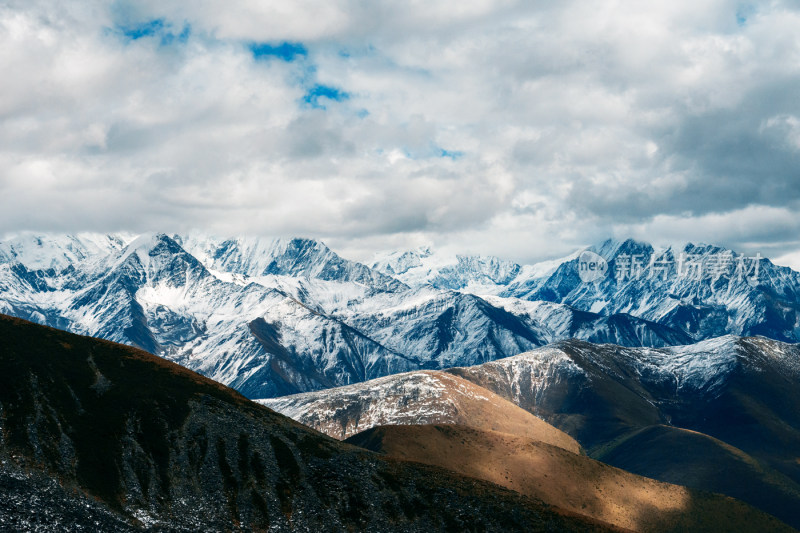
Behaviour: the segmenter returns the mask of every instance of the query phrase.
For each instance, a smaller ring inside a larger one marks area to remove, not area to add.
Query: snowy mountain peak
[[[203,276],[208,274],[204,266],[193,256],[184,250],[174,239],[162,233],[144,234],[137,237],[116,256],[111,256],[110,260],[116,270],[122,266],[140,268],[145,275],[153,280],[174,278],[179,275],[183,278],[187,277],[189,272],[194,272],[194,276]]]
[[[430,247],[424,246],[416,249],[402,252],[393,252],[376,256],[371,263],[371,268],[392,276],[401,276],[412,269],[423,266],[423,260],[433,256],[434,252]]]
[[[122,250],[121,259],[123,260],[132,254],[136,254],[141,257],[146,261],[144,258],[165,253],[174,253],[182,250],[179,244],[163,233],[154,233],[152,234],[143,234],[138,236],[132,241]]]
[[[608,239],[598,246],[590,248],[607,260],[612,260],[620,255],[641,255],[649,258],[655,250],[651,244],[637,241],[633,239],[629,238],[624,240]]]
[[[94,257],[107,255],[120,250],[136,237],[126,233],[115,234],[81,233],[65,235],[44,233],[40,234],[25,232],[8,238],[0,242],[0,263],[13,262],[21,263],[31,270],[50,269],[59,270]]]
[[[273,275],[322,280],[359,283],[377,290],[396,291],[408,288],[399,281],[356,262],[343,259],[321,242],[305,238],[279,239],[270,240],[251,237],[247,238],[221,239],[194,234],[175,236],[175,240],[210,269],[253,277]]]
[[[376,257],[373,261],[372,268],[396,278],[413,287],[429,285],[439,289],[453,290],[476,293],[496,293],[499,287],[506,284],[518,274],[522,267],[516,263],[491,256],[463,255],[450,255],[437,252],[428,247],[413,250],[392,253]]]

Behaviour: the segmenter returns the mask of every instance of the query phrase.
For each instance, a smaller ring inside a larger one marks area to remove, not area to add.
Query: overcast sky
[[[656,243],[704,241],[800,263],[800,169],[800,2],[699,0],[637,1],[264,1],[0,1],[0,231],[182,231],[193,228],[221,235],[307,236],[319,238],[347,256],[366,259],[375,251],[424,245],[531,261],[560,255],[609,237],[632,237]]]

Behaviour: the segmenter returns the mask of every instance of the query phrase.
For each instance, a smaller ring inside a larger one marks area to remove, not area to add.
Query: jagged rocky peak
[[[271,260],[262,274],[295,275],[302,275],[329,280],[347,279],[354,275],[360,275],[364,269],[358,268],[355,263],[345,260],[340,257],[319,241],[303,238],[274,240]],[[355,274],[353,270],[360,270]]]
[[[174,284],[188,282],[188,277],[197,278],[209,275],[204,266],[194,256],[183,249],[179,243],[164,233],[141,234],[115,256],[111,255],[110,262],[115,265],[111,271],[124,267],[140,270],[147,278],[154,282],[162,280]]]
[[[648,243],[637,241],[631,238],[622,240],[612,239],[608,239],[601,244],[597,246],[590,247],[589,249],[594,251],[608,260],[612,260],[619,255],[642,255],[648,257],[654,253],[654,247]]]
[[[655,247],[648,243],[637,241],[633,239],[619,240],[609,239],[599,245],[587,249],[601,255],[610,265],[622,260],[626,266],[633,257],[634,265],[639,271],[639,277],[652,277],[653,270],[659,273],[672,272],[680,268],[685,262],[702,261],[707,268],[713,262],[730,268],[723,273],[727,277],[736,272],[734,268],[738,262],[747,260],[754,261],[759,261],[759,266],[770,266],[780,269],[792,270],[785,267],[775,267],[770,261],[759,254],[747,255],[725,247],[701,243],[687,243],[681,246],[672,246],[661,248]],[[729,257],[730,261],[726,265],[720,256]],[[706,269],[706,276],[710,278],[711,272]]]
[[[163,233],[140,234],[122,250],[122,259],[126,258],[133,254],[135,254],[141,258],[143,262],[147,261],[146,257],[152,257],[176,254],[185,252],[178,242]]]
[[[589,282],[580,276],[581,256],[563,263],[551,274],[531,281],[512,281],[499,295],[533,301],[541,300],[566,304],[579,310],[611,315],[625,313],[682,331],[696,341],[730,333],[740,335],[762,335],[780,340],[795,341],[800,339],[800,274],[787,267],[779,267],[757,254],[742,254],[717,246],[687,244],[683,247],[656,249],[648,244],[629,239],[624,241],[610,240],[590,250],[601,255],[607,263],[607,272]]]

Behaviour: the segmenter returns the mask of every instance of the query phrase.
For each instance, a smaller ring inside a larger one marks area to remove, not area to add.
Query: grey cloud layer
[[[675,1],[654,3],[597,1],[567,2],[240,2],[236,6],[208,0],[196,2],[6,2],[0,9],[0,69],[10,75],[0,85],[0,227],[4,230],[177,230],[200,227],[212,232],[317,236],[350,250],[413,245],[425,241],[524,260],[548,257],[609,235],[634,235],[652,240],[708,240],[748,250],[760,247],[784,254],[796,248],[800,194],[800,7],[797,2]],[[253,58],[248,43],[301,43],[308,52],[292,61]],[[320,96],[316,107],[303,98],[318,84],[347,93],[339,102]],[[162,31],[132,40],[123,31],[161,19]],[[175,37],[188,27],[188,38]]]

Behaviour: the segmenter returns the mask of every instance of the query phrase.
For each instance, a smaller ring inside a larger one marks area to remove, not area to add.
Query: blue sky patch
[[[137,40],[141,38],[155,35],[163,30],[165,26],[163,19],[156,19],[138,25],[119,28],[122,30],[122,34],[132,40]]]
[[[447,150],[438,146],[435,142],[431,141],[427,145],[414,148],[403,148],[403,153],[408,159],[417,160],[422,160],[436,158],[443,158],[450,159],[454,161],[464,157],[464,152],[453,150]]]
[[[278,44],[262,43],[251,43],[249,47],[253,55],[256,60],[276,58],[288,62],[293,61],[299,57],[306,57],[308,52],[305,46],[300,43],[283,42]]]
[[[349,99],[350,95],[349,94],[334,87],[323,85],[315,85],[309,89],[302,100],[314,108],[326,109],[324,104],[320,103],[320,99],[326,99],[334,101],[341,101]]]
[[[174,26],[163,19],[159,18],[137,24],[117,25],[116,31],[131,41],[139,40],[144,38],[155,37],[160,38],[161,45],[168,45],[177,42],[186,42],[190,36],[191,30],[191,26],[185,23],[180,32],[174,31]]]
[[[738,11],[736,15],[736,19],[737,23],[738,26],[742,27],[746,24],[747,20],[747,16],[742,12]]]
[[[736,13],[736,22],[739,27],[744,27],[747,23],[749,18],[755,14],[757,9],[752,5],[747,4],[739,7]]]
[[[463,156],[463,152],[459,151],[452,151],[441,148],[438,148],[439,153],[439,157],[445,158],[449,158],[455,160]]]

